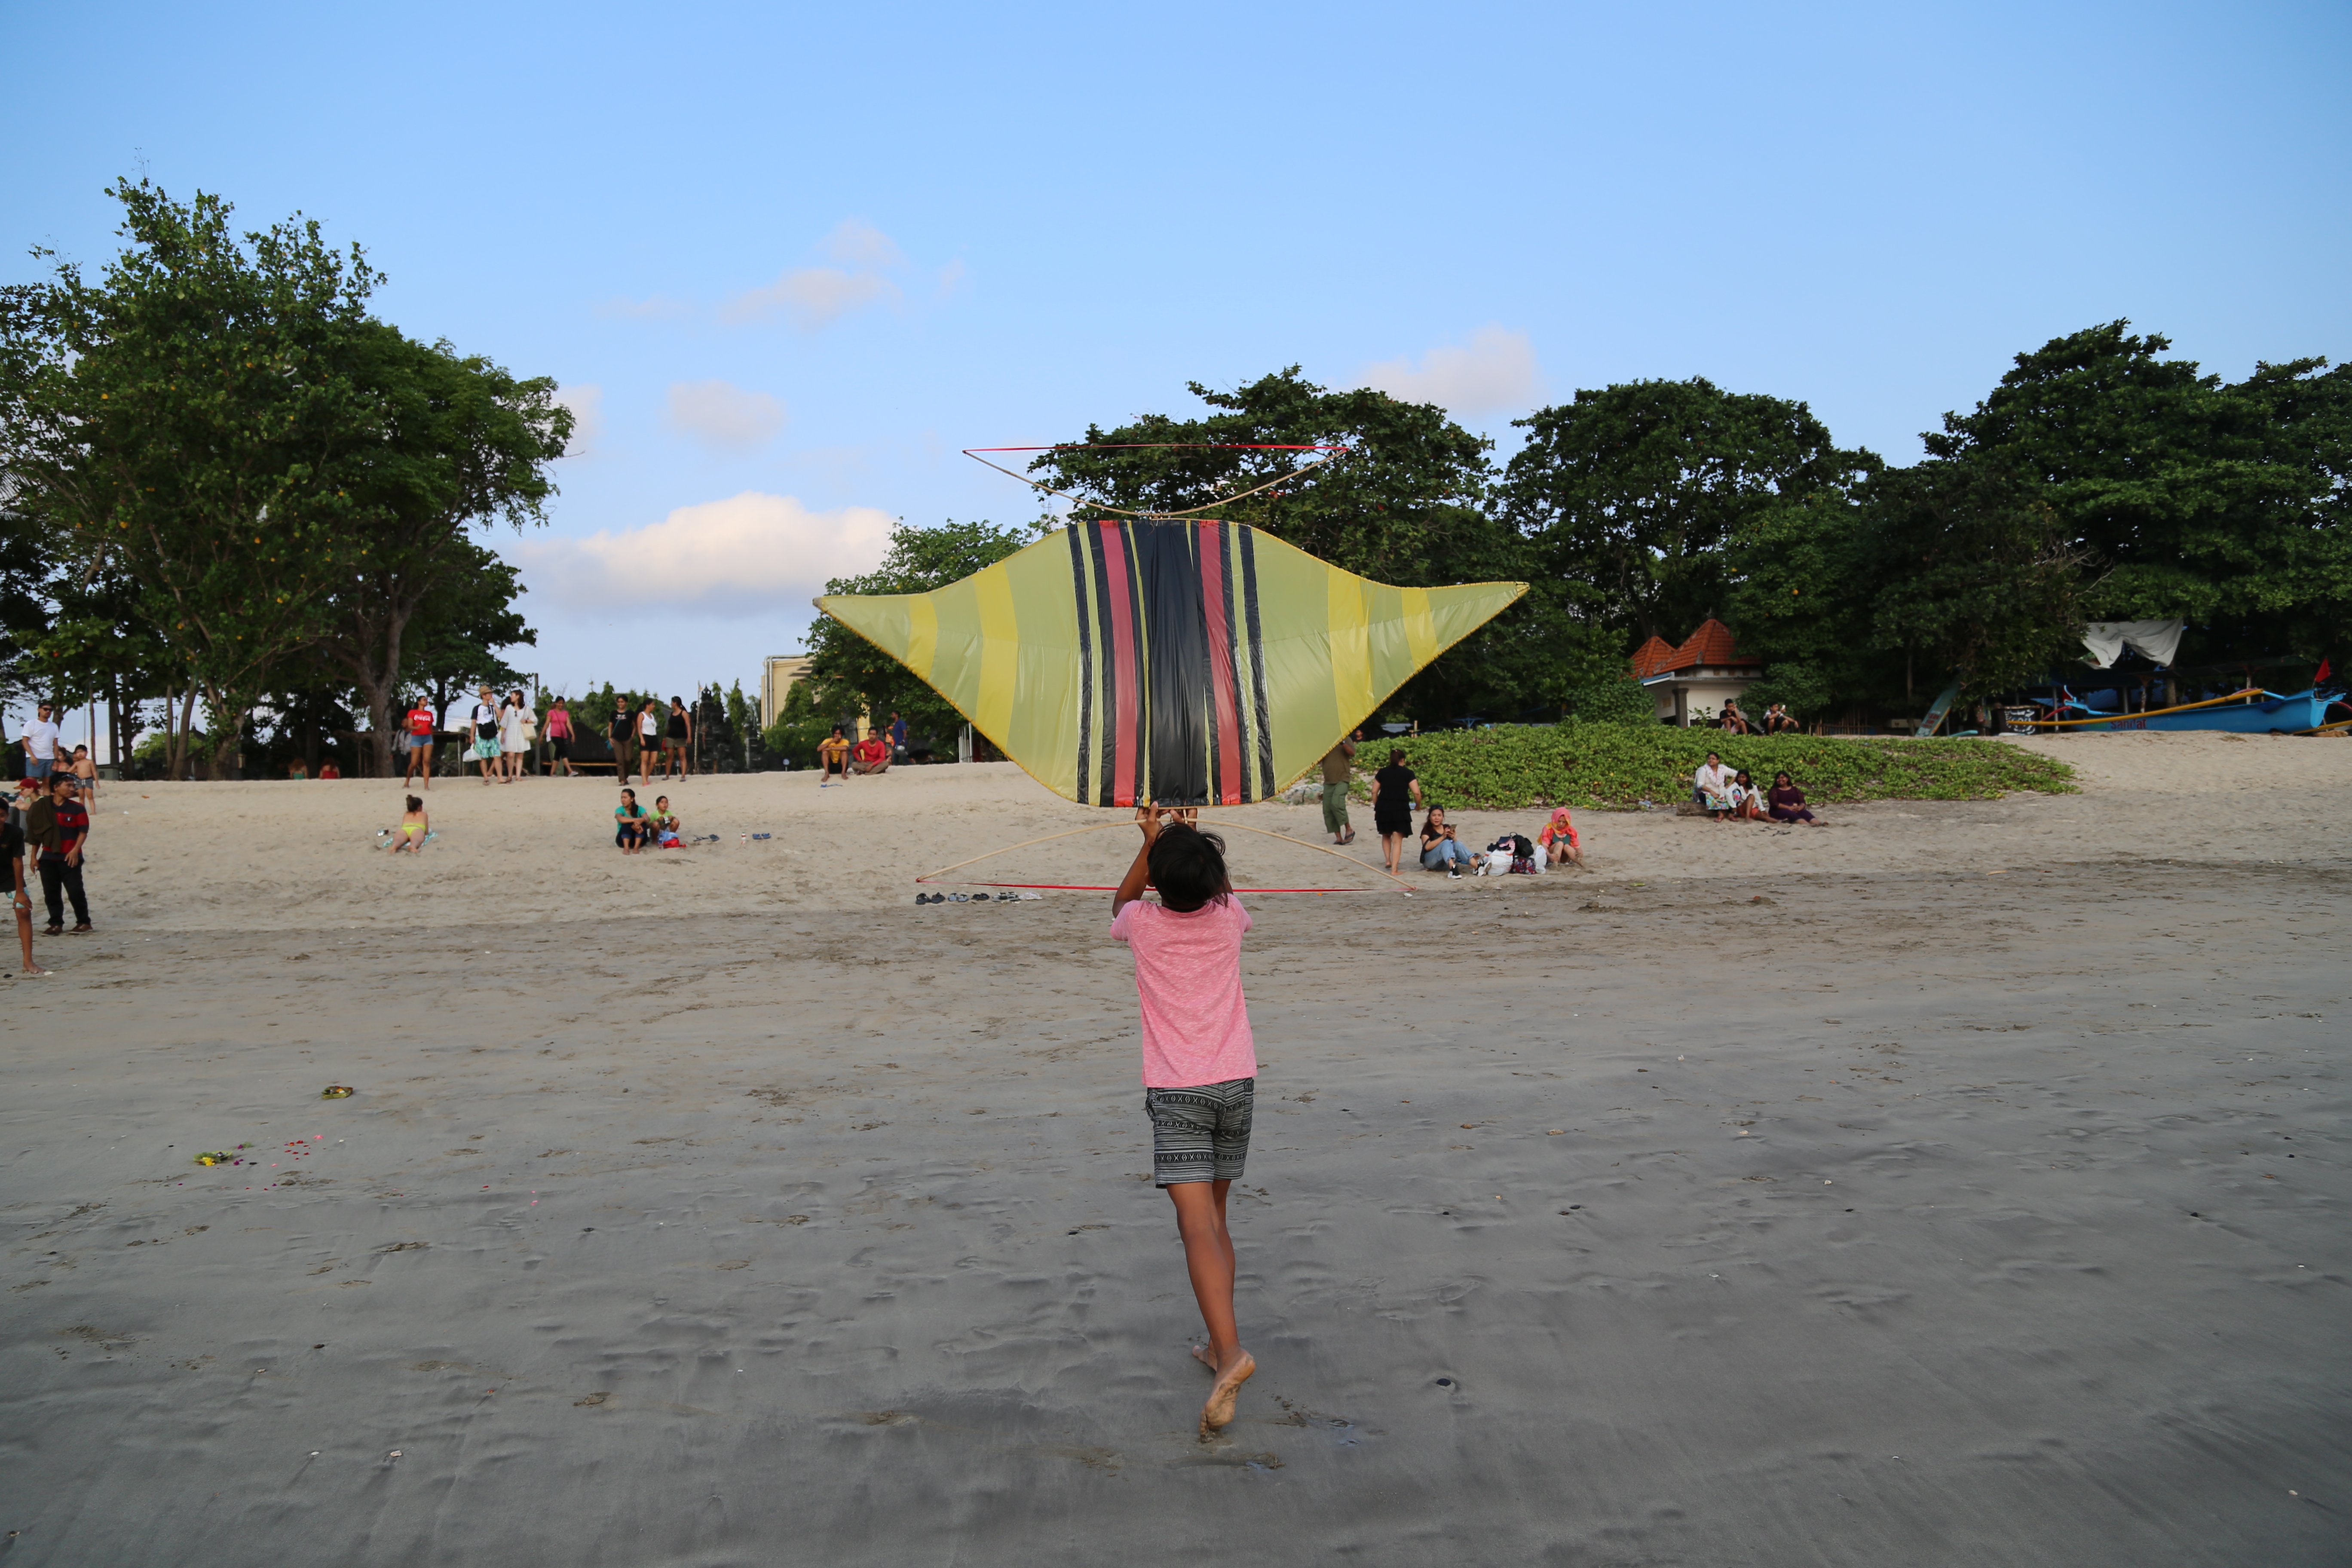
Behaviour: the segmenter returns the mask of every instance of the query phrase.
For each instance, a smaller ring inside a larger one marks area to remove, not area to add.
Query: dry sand
[[[1234,1206],[1243,1330],[1261,1368],[1223,1443],[1191,1435],[1206,1382],[1168,1202],[1149,1186],[1129,969],[1099,894],[915,908],[911,876],[969,853],[1095,821],[1003,766],[923,769],[819,792],[804,774],[669,786],[703,849],[624,859],[609,848],[610,784],[436,785],[437,844],[414,864],[371,849],[400,792],[380,782],[109,787],[91,850],[98,935],[43,942],[55,978],[6,982],[0,1547],[26,1564],[1099,1564],[1103,1563],[2340,1564],[2350,1531],[2343,978],[2352,889],[2333,743],[2125,734],[2032,742],[2079,764],[2082,795],[1843,809],[1819,832],[1587,814],[1592,874],[1453,882],[1408,872],[1414,895],[1258,896],[1244,972],[1264,1062],[1256,1147]],[[1108,881],[1128,855],[1127,829],[1044,844],[972,869],[1013,880]],[[1259,886],[1377,882],[1314,849],[1234,834],[1236,868]],[[1229,818],[1315,840],[1316,810],[1273,805]],[[243,1143],[254,1163],[204,1170],[192,1155]],[[1525,817],[1468,814],[1477,837]]]

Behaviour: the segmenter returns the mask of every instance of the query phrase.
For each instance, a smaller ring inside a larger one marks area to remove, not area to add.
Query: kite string
[[[1070,494],[978,456],[977,449],[967,449],[964,454],[1003,474],[1047,493],[1072,501],[1074,505],[1148,520],[1175,520],[1229,507],[1234,503],[1294,479],[1314,468],[1338,459],[1330,458],[1318,458],[1255,488],[1200,507],[1176,511],[1151,511],[1119,508]]]
[[[1128,820],[1096,825],[1042,837],[990,851],[940,868],[914,879],[919,883],[929,882],[950,871],[1016,848],[1125,826],[1133,826]],[[1330,854],[1354,866],[1387,877],[1410,897],[1411,889],[1404,880],[1381,868],[1374,868],[1357,858],[1340,853],[1338,849],[1297,839],[1287,835],[1229,821],[1217,824],[1222,827],[1232,827],[1277,838],[1286,843]]]
[[[948,872],[1009,851],[1036,844],[1103,830],[1129,824],[1122,822],[1110,822],[1049,835],[995,849],[942,868],[916,879],[918,883],[929,881]]]

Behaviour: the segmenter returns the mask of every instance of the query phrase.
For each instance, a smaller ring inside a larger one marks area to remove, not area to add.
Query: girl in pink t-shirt
[[[1211,1342],[1192,1352],[1217,1375],[1199,1426],[1204,1439],[1234,1419],[1239,1387],[1255,1371],[1254,1358],[1239,1345],[1233,1304],[1234,1254],[1225,1218],[1229,1185],[1243,1174],[1251,1127],[1256,1063],[1239,971],[1240,942],[1253,922],[1232,892],[1223,860],[1223,841],[1159,808],[1143,805],[1135,816],[1144,841],[1115,895],[1111,936],[1129,944],[1134,957],[1141,1017],[1141,1048],[1147,1111],[1153,1124],[1155,1180],[1174,1204],[1192,1281]],[[1148,885],[1160,893],[1157,904],[1141,898]]]

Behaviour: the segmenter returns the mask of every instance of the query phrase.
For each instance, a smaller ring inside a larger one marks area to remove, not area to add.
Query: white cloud
[[[874,304],[902,305],[905,292],[890,273],[905,269],[907,263],[897,244],[872,225],[855,218],[843,221],[818,245],[821,255],[842,265],[787,269],[774,283],[738,293],[719,307],[719,321],[730,324],[761,323],[783,315],[800,331],[812,333]]]
[[[743,389],[723,380],[671,384],[667,396],[667,422],[674,429],[691,436],[714,450],[737,453],[751,452],[767,444],[783,428],[788,417],[783,405],[768,394]]]
[[[844,219],[820,244],[820,248],[829,259],[863,268],[898,268],[904,265],[904,258],[896,243],[872,225],[859,218]]]
[[[573,427],[564,456],[568,458],[586,458],[595,455],[605,431],[602,411],[603,389],[598,384],[583,384],[560,388],[556,400],[574,415]]]
[[[887,550],[893,519],[868,506],[813,512],[795,498],[748,490],[730,499],[676,509],[661,522],[619,532],[601,531],[585,539],[527,538],[507,545],[532,590],[567,607],[626,612],[690,610],[720,616],[772,616],[804,620],[807,604],[829,579],[873,571]]]
[[[1458,415],[1532,406],[1541,396],[1542,376],[1528,335],[1490,324],[1474,334],[1466,346],[1444,345],[1429,350],[1417,367],[1402,359],[1374,363],[1360,373],[1357,384],[1382,391],[1403,401],[1436,405]]]

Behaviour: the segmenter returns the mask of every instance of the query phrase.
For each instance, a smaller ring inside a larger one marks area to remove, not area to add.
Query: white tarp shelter
[[[2171,667],[2187,624],[2182,619],[2155,619],[2126,622],[2087,624],[2082,635],[2094,668],[2109,668],[2126,647],[2139,651],[2158,667]]]

